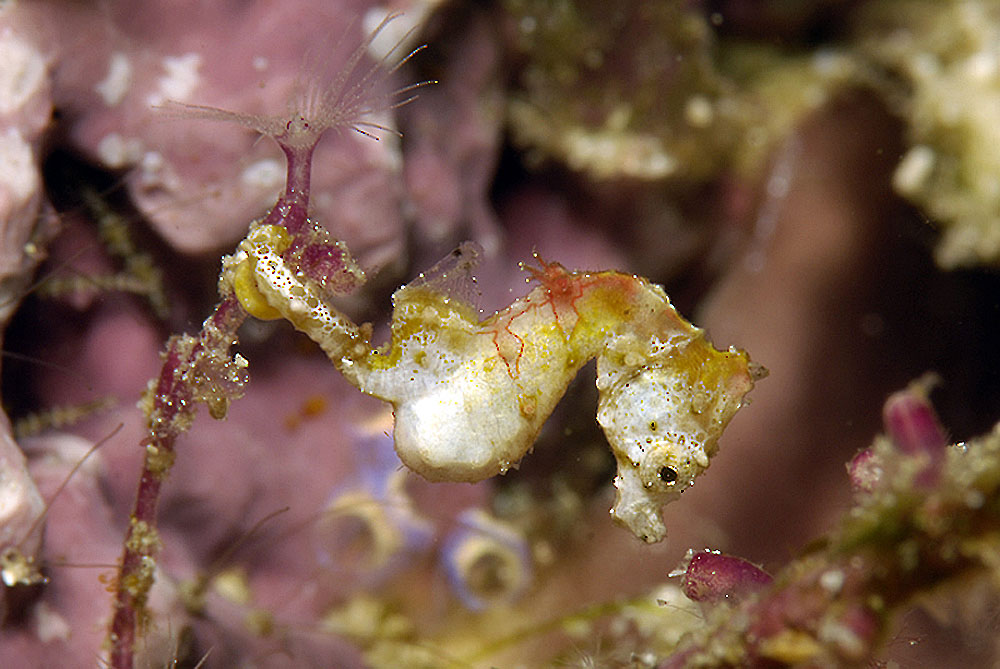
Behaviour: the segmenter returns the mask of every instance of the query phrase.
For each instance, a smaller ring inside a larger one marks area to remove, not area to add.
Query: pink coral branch
[[[231,376],[230,388],[215,388],[223,392],[213,398],[226,404],[242,385],[240,369],[211,369],[211,363],[228,359],[230,346],[236,341],[236,331],[248,315],[232,294],[216,306],[215,312],[206,320],[198,339],[187,336],[173,337],[169,340],[154,395],[148,417],[149,435],[146,441],[144,463],[117,578],[113,617],[110,634],[111,648],[110,665],[116,669],[132,667],[137,628],[147,621],[146,602],[154,577],[155,556],[160,544],[155,527],[157,506],[162,485],[174,460],[176,439],[190,425],[204,382],[211,377],[210,370]],[[213,415],[217,417],[218,408],[210,404]]]

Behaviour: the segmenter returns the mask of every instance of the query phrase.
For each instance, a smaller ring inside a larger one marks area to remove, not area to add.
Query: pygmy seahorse
[[[476,482],[514,467],[532,446],[542,426],[580,367],[597,357],[598,417],[617,461],[617,498],[611,514],[640,538],[653,543],[666,535],[659,507],[679,497],[708,466],[722,432],[753,385],[756,373],[744,351],[717,351],[700,330],[679,316],[661,287],[640,277],[612,271],[578,272],[539,259],[540,267],[529,269],[537,284],[527,295],[482,321],[470,303],[437,290],[430,282],[416,281],[395,291],[390,343],[373,348],[368,328],[358,327],[330,303],[321,285],[285,262],[291,238],[281,225],[256,225],[229,262],[238,297],[251,314],[285,318],[319,345],[345,377],[360,390],[393,404],[395,447],[404,464],[430,480]],[[468,243],[455,252],[469,260],[477,251]]]

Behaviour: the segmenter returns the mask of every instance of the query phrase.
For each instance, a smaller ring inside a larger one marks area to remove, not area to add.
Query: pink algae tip
[[[761,568],[742,558],[711,551],[704,551],[691,555],[682,578],[682,589],[689,599],[700,602],[713,602],[733,598],[737,598],[761,589],[772,582],[773,578]]]
[[[883,407],[883,422],[888,435],[898,450],[907,455],[918,455],[922,453],[934,454],[943,452],[947,444],[947,438],[944,431],[940,425],[935,411],[926,396],[908,389],[892,394]]]
[[[887,400],[883,408],[883,421],[885,430],[896,449],[905,456],[925,459],[926,465],[915,475],[914,484],[919,487],[926,488],[933,487],[938,481],[948,442],[947,436],[939,421],[936,413],[928,398],[930,387],[934,381],[934,377],[927,376],[917,380],[906,389],[892,394]]]
[[[882,461],[872,448],[866,448],[855,455],[847,464],[847,468],[852,487],[856,490],[867,492],[871,492],[875,490],[883,479],[884,470]]]

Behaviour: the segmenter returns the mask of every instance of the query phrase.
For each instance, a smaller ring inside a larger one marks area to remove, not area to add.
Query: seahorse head
[[[710,457],[717,451],[717,440],[753,385],[747,354],[733,350],[722,352],[715,350],[700,333],[696,337],[665,351],[661,349],[645,358],[637,347],[624,356],[612,349],[610,355],[598,357],[598,386],[601,393],[597,420],[604,430],[618,463],[616,479],[617,498],[611,515],[643,540],[653,542],[662,540],[666,530],[659,513],[663,505],[678,498],[708,466]]]

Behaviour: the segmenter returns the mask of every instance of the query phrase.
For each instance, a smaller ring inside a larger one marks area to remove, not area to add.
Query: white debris
[[[694,95],[686,102],[684,113],[686,122],[693,127],[698,128],[706,128],[714,121],[714,109],[710,100],[702,95]]]
[[[20,108],[45,82],[46,63],[44,57],[29,44],[20,39],[9,28],[0,32],[0,114],[8,114]]]
[[[163,155],[159,152],[155,151],[146,151],[142,156],[140,161],[141,169],[145,175],[153,175],[159,173],[163,169],[165,162]]]
[[[158,89],[148,96],[147,101],[151,106],[159,106],[168,100],[181,101],[188,100],[201,81],[201,76],[199,72],[202,60],[202,55],[192,52],[179,56],[168,56],[163,58],[162,64],[166,74],[158,79]]]
[[[97,147],[97,154],[101,161],[108,167],[116,169],[126,167],[134,164],[141,158],[143,150],[142,142],[137,138],[125,138],[118,133],[112,132],[101,139]]]
[[[48,643],[52,641],[68,641],[71,633],[70,625],[64,617],[58,613],[43,600],[34,607],[34,618],[36,635],[42,643]]]
[[[892,178],[892,183],[896,192],[905,196],[912,196],[918,194],[925,184],[932,173],[936,160],[934,150],[927,145],[918,145],[911,148],[904,156],[897,167]]]
[[[125,97],[132,83],[133,77],[133,69],[130,61],[124,53],[115,51],[109,59],[108,72],[105,78],[95,86],[95,90],[109,107],[117,106]]]
[[[6,191],[10,199],[19,202],[25,201],[38,189],[38,175],[31,147],[23,137],[19,129],[11,127],[0,133],[0,192]]]
[[[282,185],[286,174],[284,166],[276,159],[261,159],[247,166],[240,175],[242,183],[250,187],[262,189],[273,189]]]

